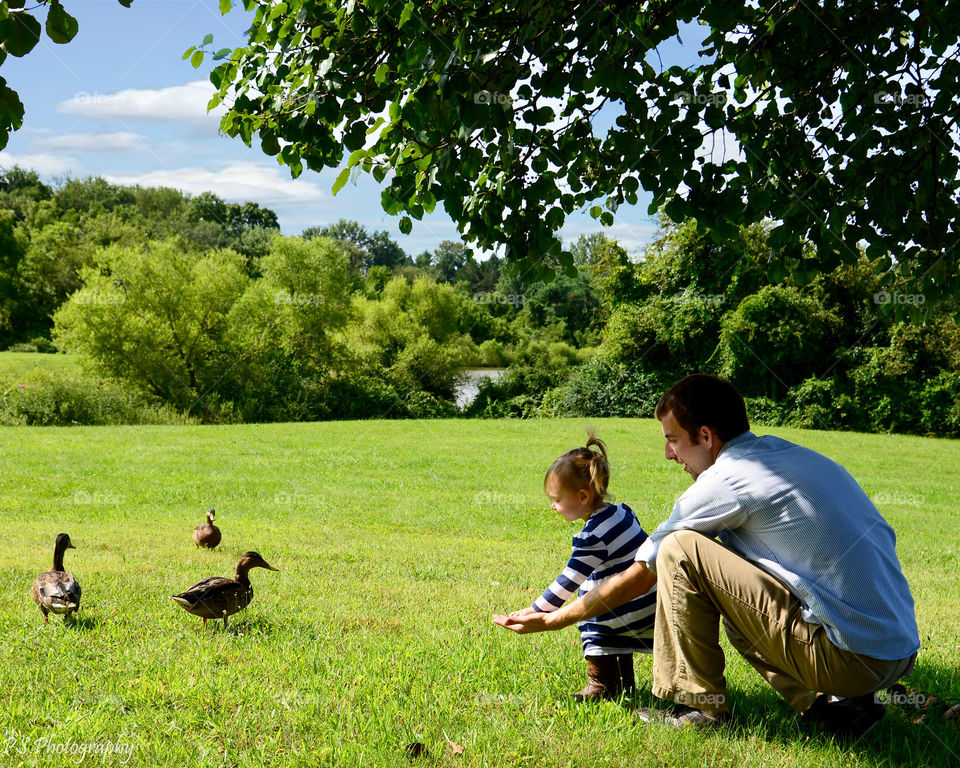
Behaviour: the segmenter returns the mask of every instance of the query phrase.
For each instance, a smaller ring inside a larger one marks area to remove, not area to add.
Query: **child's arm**
[[[532,605],[532,612],[552,612],[560,608],[578,589],[587,578],[604,562],[606,555],[606,545],[592,534],[574,536],[572,553],[565,568],[556,579]]]
[[[644,562],[638,561],[625,571],[611,577],[576,601],[553,613],[536,613],[514,612],[508,616],[496,615],[492,617],[494,623],[519,634],[558,630],[580,621],[595,617],[614,609],[652,589],[656,582],[656,574],[647,568]]]

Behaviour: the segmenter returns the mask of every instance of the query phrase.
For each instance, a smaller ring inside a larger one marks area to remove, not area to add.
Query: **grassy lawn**
[[[35,383],[41,379],[52,375],[63,376],[74,376],[80,373],[79,363],[76,358],[65,354],[46,354],[23,352],[0,351],[0,388],[4,389],[23,383]]]
[[[584,440],[581,420],[370,422],[210,427],[0,428],[0,685],[9,692],[0,717],[0,766],[395,766],[407,764],[406,745],[422,741],[429,753],[414,762],[426,765],[565,766],[931,766],[960,765],[960,731],[935,719],[917,724],[896,710],[853,746],[806,736],[772,690],[735,654],[728,655],[728,678],[737,724],[718,734],[702,735],[633,724],[630,707],[650,704],[650,659],[637,657],[638,693],[631,702],[578,708],[566,698],[584,682],[577,630],[521,638],[491,625],[490,614],[528,605],[563,567],[577,525],[563,523],[548,508],[540,486],[544,470],[560,453]],[[898,532],[900,557],[916,598],[923,649],[909,685],[948,698],[960,697],[960,588],[958,584],[960,443],[925,438],[770,430],[823,452],[848,467]],[[663,460],[658,423],[646,420],[597,420],[613,461],[612,493],[632,506],[648,531],[663,519],[689,480],[679,467]],[[257,549],[280,573],[252,570],[255,601],[224,630],[184,613],[169,597],[208,575],[231,575],[240,553]],[[80,620],[71,626],[55,616],[46,627],[28,592],[34,576],[50,567],[54,536],[63,530],[74,540],[64,562],[84,586]],[[196,550],[190,536],[207,507],[215,507],[224,542],[216,552]],[[79,744],[130,749],[127,754],[80,756]]]

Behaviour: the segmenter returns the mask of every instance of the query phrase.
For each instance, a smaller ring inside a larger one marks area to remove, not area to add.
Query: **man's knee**
[[[695,552],[698,540],[706,537],[701,533],[690,530],[677,530],[666,535],[660,543],[657,554],[656,564],[658,573],[664,568],[664,573],[672,571],[678,563],[692,560],[691,554]]]

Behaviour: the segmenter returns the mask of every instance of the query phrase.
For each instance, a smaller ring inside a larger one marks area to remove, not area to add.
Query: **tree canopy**
[[[573,270],[573,255],[563,249],[558,233],[567,216],[588,206],[593,217],[610,226],[620,205],[637,203],[640,187],[652,194],[651,212],[663,209],[676,221],[693,218],[717,239],[734,235],[736,225],[771,220],[770,276],[792,273],[808,279],[843,262],[854,263],[864,247],[885,269],[895,266],[929,302],[948,290],[957,271],[958,201],[957,83],[960,78],[960,17],[948,6],[913,0],[897,3],[832,0],[814,4],[740,0],[613,2],[410,0],[243,0],[255,13],[246,47],[215,51],[214,103],[227,104],[222,130],[277,157],[293,174],[346,164],[333,187],[337,191],[357,168],[383,182],[382,207],[400,218],[402,232],[440,202],[467,240],[486,250],[504,245],[508,259]],[[703,38],[692,66],[662,66],[657,49],[689,22],[700,22]],[[198,66],[211,46],[209,35],[205,47],[187,52]]]

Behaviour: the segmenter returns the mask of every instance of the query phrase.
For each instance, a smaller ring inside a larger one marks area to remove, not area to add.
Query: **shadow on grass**
[[[858,738],[841,738],[818,732],[803,724],[782,698],[771,687],[765,686],[760,690],[743,695],[731,690],[731,707],[734,713],[734,719],[720,731],[734,738],[755,738],[789,749],[796,746],[820,754],[834,752],[838,765],[857,758],[866,764],[915,768],[942,768],[946,766],[960,766],[960,723],[944,721],[943,706],[925,709],[888,703],[886,715],[866,733]],[[956,681],[958,670],[920,662],[910,677],[913,685],[935,694],[942,702],[955,703],[954,691],[937,689],[937,681]],[[634,693],[619,700],[620,706],[631,712],[644,707],[664,709],[670,704],[653,696],[648,686],[639,684]]]
[[[926,710],[888,703],[885,717],[860,737],[840,737],[818,732],[804,725],[772,688],[766,688],[762,693],[733,699],[733,708],[736,714],[732,732],[747,731],[766,741],[783,745],[802,743],[813,748],[835,750],[838,756],[856,756],[870,764],[916,768],[941,768],[960,764],[960,726],[943,720],[943,708]],[[956,670],[947,670],[919,662],[910,679],[916,681],[956,678]],[[937,691],[936,695],[942,700],[950,700],[952,691]]]
[[[68,618],[64,617],[63,624],[65,629],[77,631],[89,631],[95,629],[100,623],[100,619],[92,617],[88,614],[78,614],[73,614]]]

